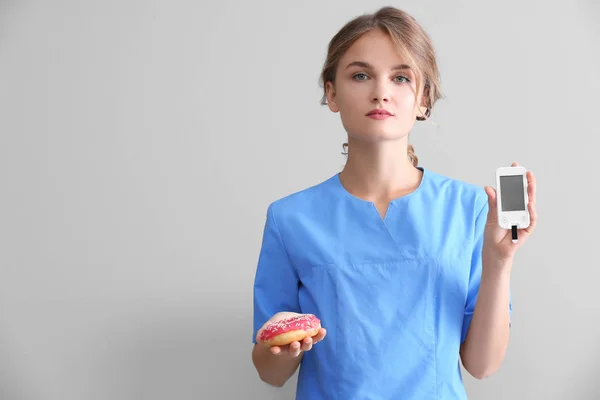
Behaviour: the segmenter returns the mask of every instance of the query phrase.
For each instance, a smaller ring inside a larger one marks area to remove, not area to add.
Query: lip
[[[384,109],[373,109],[366,114],[366,116],[377,117],[390,117],[394,115],[390,112]]]

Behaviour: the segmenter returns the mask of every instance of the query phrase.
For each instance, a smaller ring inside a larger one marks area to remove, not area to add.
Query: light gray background
[[[223,1],[219,2],[145,1],[3,1],[0,9],[0,400],[276,399],[293,398],[295,377],[280,391],[260,382],[251,364],[252,286],[267,205],[273,200],[327,178],[342,168],[341,144],[346,138],[338,116],[319,104],[321,90],[316,83],[330,37],[350,18],[389,4],[405,9],[422,23],[436,44],[445,98],[434,108],[433,123],[417,124],[411,138],[423,166],[453,177],[481,185],[494,184],[494,169],[517,161],[537,174],[539,229],[518,255],[512,276],[514,309],[512,339],[505,363],[497,374],[483,382],[464,377],[471,399],[600,399],[600,315],[597,250],[598,202],[598,94],[600,90],[600,9],[598,1],[527,2],[435,1],[364,2],[360,1]]]

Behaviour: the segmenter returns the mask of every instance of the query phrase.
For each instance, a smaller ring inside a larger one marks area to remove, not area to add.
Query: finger
[[[321,328],[318,333],[314,336],[312,337],[313,343],[314,344],[318,343],[319,341],[323,340],[326,335],[326,329],[322,328]]]
[[[270,347],[270,350],[273,355],[278,355],[282,353],[282,350],[280,346],[274,346]]]
[[[537,221],[537,212],[534,203],[530,201],[529,205],[528,203],[528,208],[530,216],[530,225],[524,230],[529,234],[530,234],[534,231]]]
[[[496,192],[494,188],[490,186],[486,186],[485,191],[488,197],[488,203],[489,207],[488,214],[488,220],[489,222],[493,222],[497,220],[497,209]]]
[[[511,165],[511,167],[515,167],[519,166],[518,162],[513,162]]]
[[[296,357],[300,354],[301,348],[300,342],[296,341],[290,344],[288,352],[292,357]]]
[[[529,202],[531,203],[535,203],[536,197],[536,188],[537,190],[536,184],[536,180],[534,175],[532,171],[528,171],[527,173],[528,191]]]
[[[309,351],[312,349],[313,341],[311,337],[306,337],[302,342],[302,350],[305,351]]]
[[[295,353],[300,352],[300,343],[296,341],[297,342],[293,342],[288,345],[288,353],[293,354],[297,354]]]

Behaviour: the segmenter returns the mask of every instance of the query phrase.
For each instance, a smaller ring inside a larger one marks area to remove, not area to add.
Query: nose
[[[374,86],[372,96],[372,101],[375,103],[386,103],[390,101],[390,98],[389,89],[385,83],[379,83]]]
[[[374,97],[372,100],[373,102],[378,103],[385,103],[389,102],[389,100],[388,96],[382,96],[380,97]]]

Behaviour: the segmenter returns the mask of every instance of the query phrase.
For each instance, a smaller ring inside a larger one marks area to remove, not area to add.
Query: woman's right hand
[[[325,328],[321,328],[317,334],[311,337],[306,337],[302,342],[295,341],[287,345],[281,346],[274,346],[270,347],[270,352],[274,355],[295,358],[299,356],[303,352],[310,351],[314,345],[324,339],[327,333]],[[263,328],[268,324],[272,322],[296,316],[303,314],[291,312],[279,312],[269,319],[263,326]]]

